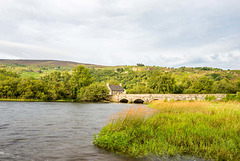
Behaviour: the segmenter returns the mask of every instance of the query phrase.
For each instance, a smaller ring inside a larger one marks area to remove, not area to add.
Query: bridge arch
[[[129,102],[128,99],[124,98],[119,101],[121,103],[128,103]]]
[[[136,101],[135,99],[133,103],[137,103],[140,104],[144,103],[144,100],[142,99],[136,99]]]

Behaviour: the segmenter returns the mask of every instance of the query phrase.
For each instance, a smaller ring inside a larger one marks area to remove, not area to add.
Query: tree
[[[213,93],[226,93],[224,94],[228,93],[228,94],[230,93],[235,94],[237,92],[239,88],[237,88],[237,84],[235,84],[232,82],[231,82],[226,78],[220,81],[214,82],[213,87]]]
[[[101,83],[95,82],[97,83],[94,83],[88,86],[81,88],[79,92],[77,98],[79,99],[77,100],[84,101],[97,101],[104,100],[108,97],[109,93],[109,89],[107,87],[105,83]]]
[[[21,80],[22,81],[18,83],[17,89],[20,98],[29,99],[37,99],[46,100],[51,99],[47,97],[48,92],[46,87],[46,83],[44,81],[38,80],[34,80],[36,79],[29,77],[31,78],[25,78]]]
[[[240,80],[236,82],[236,90],[239,92],[240,92]],[[239,93],[239,94],[240,94],[240,93]]]
[[[153,89],[154,91],[154,93],[160,93],[165,94],[170,93],[174,93],[176,85],[175,80],[172,76],[171,73],[166,73],[168,72],[163,73],[159,71],[155,70],[157,71],[154,71],[148,80],[148,83],[149,87]]]
[[[212,90],[213,80],[208,77],[204,76],[203,76],[201,77],[196,81],[192,83],[194,84],[190,87],[190,88],[192,92],[192,93],[201,94],[207,94],[212,93]]]
[[[153,89],[151,89],[148,87],[143,83],[139,83],[139,84],[135,86],[127,92],[130,94],[148,94],[153,93]]]
[[[51,73],[50,74],[45,76],[41,78],[42,81],[46,83],[46,87],[48,88],[48,95],[51,100],[55,100],[64,98],[68,97],[65,95],[69,94],[70,87],[69,89],[65,88],[65,77],[66,73],[62,73],[58,71],[55,71]]]
[[[137,66],[145,66],[145,65],[141,63],[137,63]]]
[[[72,71],[72,75],[70,79],[71,84],[72,98],[72,99],[76,99],[77,95],[77,93],[79,93],[81,88],[89,85],[92,83],[93,83],[94,79],[93,76],[89,73],[89,69],[85,67],[80,65],[81,66],[75,67],[74,67]]]
[[[19,82],[19,79],[17,78],[11,77],[7,77],[7,79],[0,81],[0,97],[3,98],[14,98],[18,97],[17,86]]]
[[[108,80],[108,83],[111,85],[119,85],[119,82],[117,80],[111,79],[112,80]]]

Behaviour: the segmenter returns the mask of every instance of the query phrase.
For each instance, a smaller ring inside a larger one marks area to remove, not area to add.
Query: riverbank
[[[130,156],[140,157],[152,155],[159,156],[165,156],[163,155],[174,156],[178,155],[185,156],[193,156],[206,159],[223,160],[240,160],[240,107],[240,103],[234,102],[179,102],[181,101],[174,102],[154,101],[149,106],[152,110],[145,107],[137,108],[131,108],[127,111],[124,111],[113,116],[110,122],[96,135],[95,135],[93,143],[98,146],[114,152]]]

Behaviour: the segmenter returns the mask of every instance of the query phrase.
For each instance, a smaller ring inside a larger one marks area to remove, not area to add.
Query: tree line
[[[114,72],[114,70],[102,70],[90,69],[90,71],[95,78],[96,82],[110,82],[110,84],[122,84],[123,88],[127,90],[127,93],[132,94],[146,94],[150,93],[155,94],[235,94],[240,91],[240,78],[229,73],[218,70],[214,71],[215,69],[211,72],[206,74],[191,75],[187,76],[180,80],[177,80],[172,72],[167,72],[154,68],[153,70],[143,71],[133,71],[131,70],[127,72],[121,71],[123,72]],[[204,67],[196,70],[212,70],[211,68]],[[184,72],[185,68],[180,68],[176,72]]]
[[[154,70],[132,71],[134,70],[124,71],[122,67],[121,70],[87,68],[83,66],[73,67],[71,72],[63,71],[64,72],[55,71],[38,79],[33,77],[23,78],[16,73],[4,70],[0,70],[0,98],[5,99],[5,98],[16,99],[34,99],[46,101],[62,100],[89,101],[107,100],[109,91],[106,85],[106,82],[113,85],[122,84],[123,88],[127,90],[127,93],[134,94],[202,94],[222,93],[227,94],[235,94],[240,91],[240,81],[238,77],[217,71],[203,75],[187,76],[180,80],[180,81],[175,78],[173,73],[162,71],[154,67]],[[187,69],[178,69],[182,71]]]
[[[22,78],[14,72],[10,72],[5,70],[0,70],[0,98],[21,99],[31,99],[47,101],[51,101],[65,99],[69,100],[82,101],[98,101],[106,99],[108,96],[109,91],[105,84],[105,83],[94,82],[94,77],[89,73],[89,69],[83,66],[79,66],[72,69],[71,73],[65,72],[56,71],[39,79],[36,79],[32,77],[26,78]]]

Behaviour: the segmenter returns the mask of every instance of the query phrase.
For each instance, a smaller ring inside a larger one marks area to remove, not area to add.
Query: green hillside
[[[145,66],[142,64],[138,64],[134,66],[106,66],[87,64],[65,61],[41,60],[0,60],[0,98],[28,98],[35,99],[36,96],[39,99],[46,98],[51,100],[62,99],[72,99],[83,97],[88,101],[90,97],[89,94],[98,96],[102,95],[101,90],[107,82],[114,85],[122,84],[127,93],[138,94],[151,93],[155,94],[159,93],[164,94],[170,93],[177,94],[185,93],[208,94],[214,93],[235,94],[240,91],[240,70],[225,70],[216,68],[204,67],[188,67],[172,68],[152,66]],[[89,84],[84,84],[84,88],[80,89],[80,87],[75,89],[72,87],[79,86],[75,83],[84,78],[74,78],[74,71],[78,65],[86,66],[82,70],[86,68],[85,75],[88,73],[92,76],[89,76]],[[21,89],[23,85],[21,85],[22,81],[26,83],[24,89],[14,94],[16,92],[16,88]],[[99,89],[99,93],[93,92],[95,89]],[[89,86],[92,82],[93,86]],[[43,91],[40,94],[39,91]]]
[[[48,60],[14,60],[4,59],[0,59],[0,69],[4,69],[8,71],[12,71],[17,73],[18,74],[22,77],[30,77],[39,78],[43,76],[47,75],[55,71],[71,71],[73,67],[75,67],[79,65],[82,65],[89,68],[93,67],[94,68],[103,68],[106,66],[90,64],[73,62],[69,61]]]

